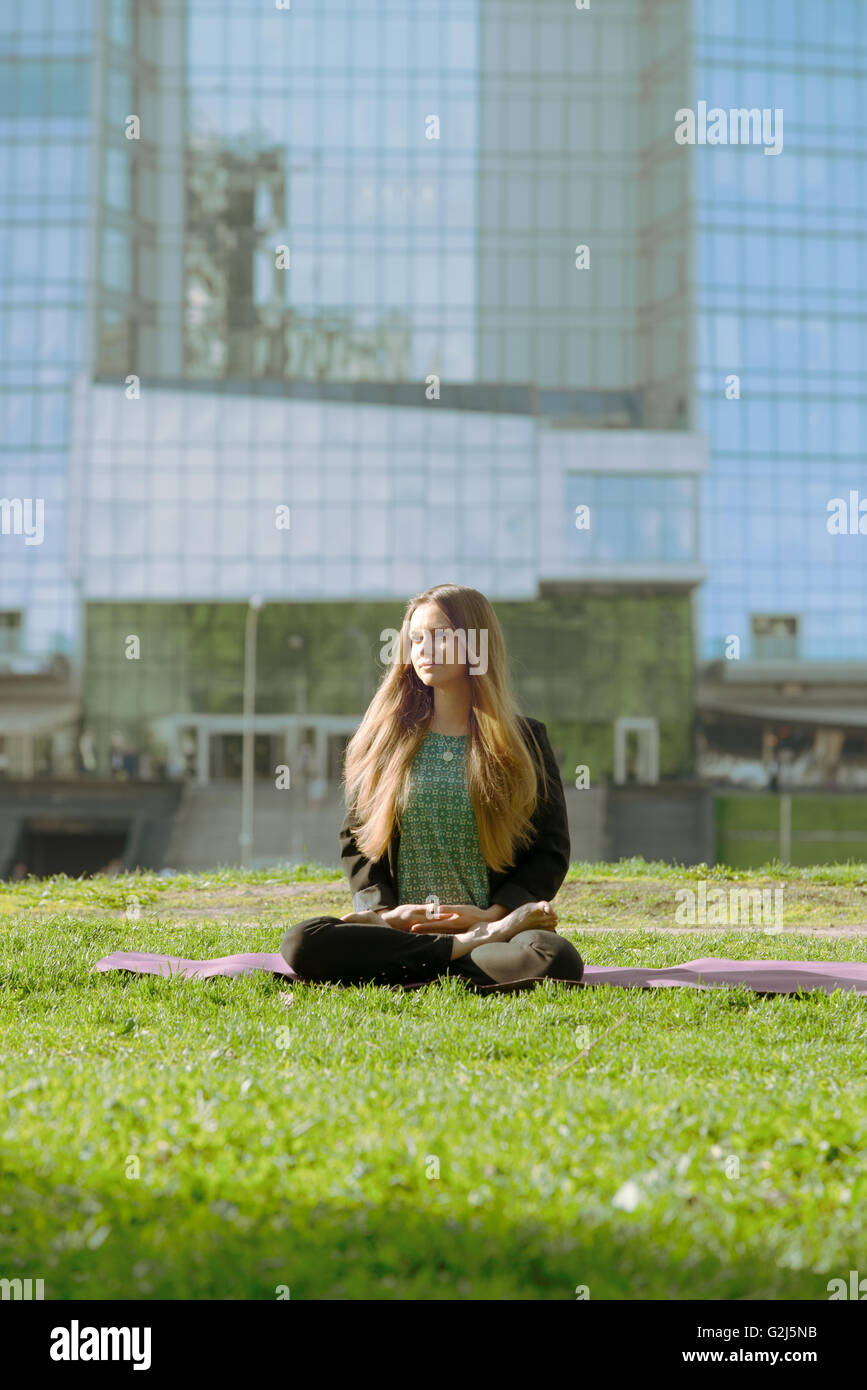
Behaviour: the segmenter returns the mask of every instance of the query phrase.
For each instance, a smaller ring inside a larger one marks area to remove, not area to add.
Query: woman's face
[[[467,673],[467,665],[465,643],[458,640],[450,621],[435,603],[427,602],[416,608],[409,625],[410,657],[413,667],[422,683],[430,688],[446,686],[454,680],[463,678]]]

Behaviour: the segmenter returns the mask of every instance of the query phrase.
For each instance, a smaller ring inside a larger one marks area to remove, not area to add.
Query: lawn
[[[574,1299],[580,1285],[595,1299],[827,1299],[827,1281],[867,1267],[867,1105],[864,1082],[867,1000],[843,993],[762,999],[748,991],[570,989],[552,984],[512,995],[475,996],[457,979],[410,991],[299,986],[262,976],[204,982],[93,974],[93,962],[114,949],[143,949],[197,957],[276,948],[285,924],[321,912],[350,910],[345,883],[315,867],[193,876],[34,881],[0,888],[0,1097],[0,1277],[44,1278],[46,1298],[123,1298],[298,1299]],[[666,965],[701,956],[867,960],[867,864],[785,871],[773,865],[747,875],[634,862],[574,866],[556,902],[564,931],[589,963]],[[699,879],[785,885],[785,931],[675,926],[675,892]]]

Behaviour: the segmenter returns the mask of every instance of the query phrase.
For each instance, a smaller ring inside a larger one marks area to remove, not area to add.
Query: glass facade
[[[685,563],[698,561],[698,539],[696,523],[697,480],[691,477],[605,473],[568,476],[566,481],[568,541],[570,552],[582,560],[666,563]]]
[[[74,454],[72,487],[79,502],[72,536],[83,592],[90,599],[244,599],[257,590],[266,598],[303,599],[408,595],[440,581],[444,572],[503,596],[534,596],[538,580],[535,422],[519,416],[256,397],[200,389],[151,391],[132,401],[113,385],[82,388],[77,417],[89,421]]]
[[[559,0],[535,0],[531,6],[506,0],[482,0],[480,7],[480,156],[478,285],[479,307],[477,372],[482,380],[615,390],[643,385],[639,348],[641,202],[639,184],[639,132],[642,96],[641,5],[600,5],[583,15]]]
[[[247,0],[192,0],[158,6],[158,31],[148,32],[149,5],[137,6],[131,28],[135,73],[115,80],[117,102],[150,112],[126,175],[108,150],[103,185],[113,190],[111,236],[105,238],[101,368],[173,378],[409,384],[437,374],[446,383],[638,395],[639,423],[680,429],[686,424],[683,260],[685,180],[671,148],[665,80],[643,81],[683,49],[685,0],[648,10],[636,0],[619,0],[588,17],[554,0],[446,0],[431,9],[419,0],[331,0],[270,12]],[[119,204],[126,198],[138,209],[124,249]],[[672,267],[681,301],[672,312]],[[602,401],[595,422],[611,413]]]
[[[435,7],[337,1],[267,13],[258,5],[191,2],[187,8],[182,79],[187,113],[184,268],[184,372],[199,377],[393,381],[421,380],[433,373],[457,382],[476,379],[477,256],[479,251],[479,0],[449,0]]]
[[[744,656],[767,654],[751,621],[754,616],[797,616],[797,631],[786,650],[807,659],[867,660],[867,550],[863,536],[828,534],[828,503],[858,490],[867,497],[863,452],[867,429],[867,6],[858,0],[695,0],[695,94],[711,107],[783,110],[783,152],[766,156],[758,146],[711,145],[695,149],[699,426],[711,436],[712,465],[702,487],[703,553],[709,576],[702,593],[702,653],[707,657],[721,657],[726,636],[738,635]],[[741,397],[726,399],[726,385],[737,376]]]
[[[67,574],[66,536],[70,382],[86,360],[87,263],[89,218],[88,169],[92,141],[91,106],[93,43],[91,3],[30,4],[28,0],[9,0],[0,9],[0,307],[0,498],[34,508],[40,500],[44,509],[44,537],[33,545],[12,523],[0,538],[0,591],[6,656],[10,654],[9,633],[15,632],[15,656],[44,660],[71,647],[77,624],[77,601]]]
[[[272,600],[406,597],[450,576],[500,598],[535,598],[543,581],[584,577],[585,553],[571,543],[560,525],[591,487],[600,529],[596,558],[629,560],[630,578],[642,569],[649,580],[664,561],[673,580],[696,582],[697,475],[705,459],[690,435],[659,432],[543,429],[534,417],[495,412],[324,401],[215,390],[202,383],[147,389],[138,400],[112,385],[82,382],[75,396],[71,490],[77,501],[71,525],[71,549],[82,592],[87,600],[243,600],[255,591]],[[626,517],[630,527],[625,547],[616,532]],[[624,462],[642,472],[621,477],[617,467]]]
[[[162,47],[160,40],[162,25],[172,27],[155,0],[110,0],[106,7],[102,49],[104,61],[100,68],[96,97],[99,123],[93,194],[97,217],[94,294],[96,326],[93,367],[121,374],[151,370],[160,347],[156,334],[156,298],[164,274],[156,253],[163,220],[170,208],[156,175],[167,115],[157,101],[157,69]]]
[[[857,1],[621,0],[582,13],[559,0],[321,0],[278,11],[248,0],[8,0],[0,20],[0,498],[45,503],[44,541],[4,533],[0,547],[0,606],[7,650],[44,657],[81,648],[82,602],[119,595],[159,601],[240,598],[254,582],[283,599],[404,594],[449,572],[503,597],[532,597],[546,581],[635,578],[635,564],[700,581],[700,653],[718,657],[726,636],[740,635],[743,655],[772,651],[761,624],[786,621],[786,650],[808,658],[867,658],[863,536],[828,534],[827,503],[866,486],[859,453],[867,424],[867,209],[867,15]],[[722,145],[682,149],[673,138],[673,111],[694,99],[722,107],[783,109],[783,152]],[[635,466],[606,444],[602,427],[642,455]],[[277,505],[292,509],[291,540],[272,525]],[[702,448],[693,429],[710,438],[713,465],[702,479]],[[575,506],[590,505],[596,527],[575,529]],[[677,434],[691,457],[671,464]]]

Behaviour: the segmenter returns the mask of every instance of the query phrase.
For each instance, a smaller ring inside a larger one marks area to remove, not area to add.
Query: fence
[[[796,866],[834,862],[867,861],[867,795],[802,791],[792,792],[719,795],[715,797],[716,861],[740,868],[752,868],[775,858]]]

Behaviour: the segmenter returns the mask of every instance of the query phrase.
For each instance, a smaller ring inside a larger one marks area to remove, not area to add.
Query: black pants
[[[452,962],[452,935],[413,933],[385,926],[343,922],[335,917],[319,917],[300,922],[287,931],[281,944],[281,954],[300,979],[308,982],[409,984],[429,981],[443,975],[462,977],[477,989],[499,986],[526,987],[543,978],[580,982],[583,976],[583,961],[573,945],[551,929],[527,929],[506,942],[485,944]],[[481,952],[484,968],[474,957]]]

